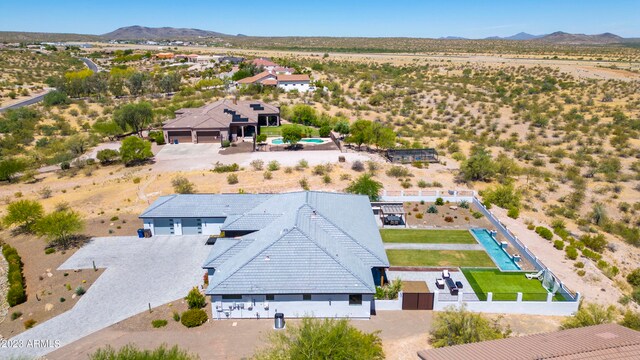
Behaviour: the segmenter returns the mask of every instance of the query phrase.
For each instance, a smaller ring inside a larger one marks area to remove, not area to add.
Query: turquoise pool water
[[[325,142],[323,139],[315,138],[304,138],[299,141],[300,143],[304,143],[321,144]],[[282,139],[283,138],[277,138],[272,141],[272,144],[277,145],[285,144],[284,143]]]
[[[489,231],[485,229],[471,229],[472,233],[479,243],[483,245],[489,255],[500,269],[506,271],[521,270],[517,263],[513,261],[511,257],[491,235]]]

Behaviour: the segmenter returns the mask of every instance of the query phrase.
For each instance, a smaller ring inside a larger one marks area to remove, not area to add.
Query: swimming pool
[[[325,140],[318,138],[304,138],[299,141],[301,143],[320,144],[324,143],[326,141]],[[276,138],[271,141],[271,143],[275,145],[279,145],[284,144],[283,139],[281,138]]]
[[[486,251],[500,269],[504,271],[513,271],[522,270],[519,266],[505,250],[501,246],[488,230],[484,229],[472,229],[471,231],[473,235],[486,250]]]

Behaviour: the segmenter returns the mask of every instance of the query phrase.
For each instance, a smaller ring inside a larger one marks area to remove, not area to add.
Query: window
[[[353,294],[349,295],[349,305],[362,305],[362,295],[360,294]]]
[[[311,294],[303,294],[303,301],[310,301],[311,299]]]
[[[222,295],[222,299],[225,300],[240,300],[242,299],[242,295],[236,294],[233,294],[229,295]]]
[[[274,297],[275,298],[273,294],[267,294],[266,296],[266,300],[269,301],[274,301]]]

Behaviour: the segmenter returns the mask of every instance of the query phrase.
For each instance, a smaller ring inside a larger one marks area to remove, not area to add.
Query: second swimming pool
[[[505,250],[501,246],[488,230],[484,229],[472,229],[471,232],[481,245],[482,244],[486,251],[499,268],[504,271],[513,271],[522,270],[519,266]]]

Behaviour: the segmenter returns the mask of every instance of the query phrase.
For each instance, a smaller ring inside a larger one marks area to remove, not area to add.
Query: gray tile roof
[[[203,268],[215,268],[207,294],[296,293],[373,293],[375,289],[371,268],[376,267],[389,267],[388,261],[367,196],[322,192],[296,192],[282,194],[175,195],[160,198],[142,214],[141,218],[194,216],[203,217],[227,217],[221,229],[228,231],[235,230],[250,230],[255,231],[238,239],[219,239],[213,247]]]

